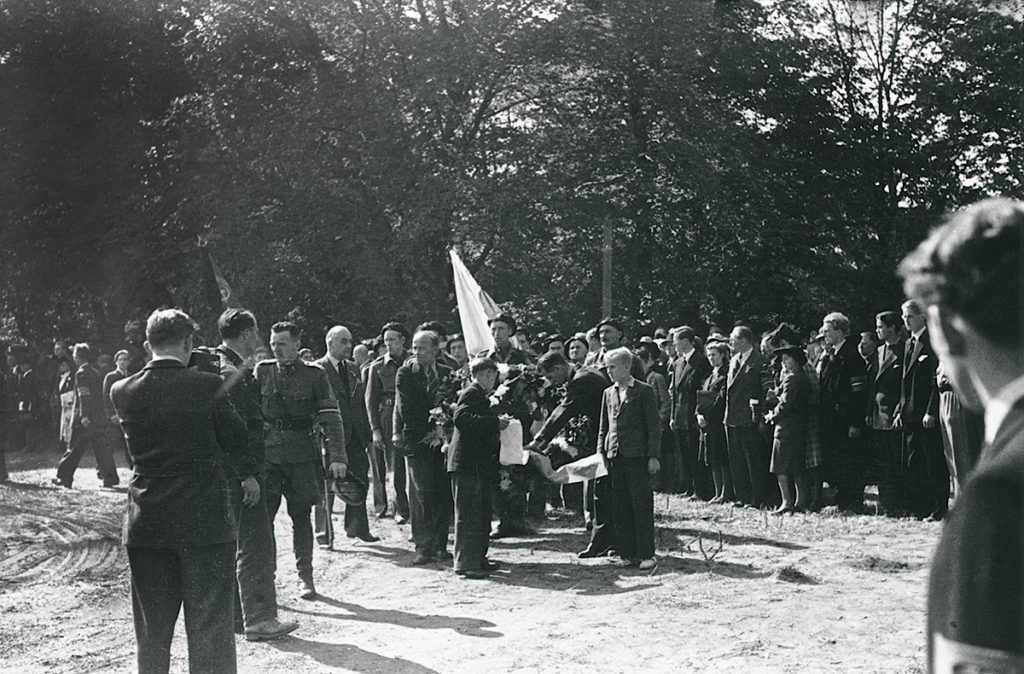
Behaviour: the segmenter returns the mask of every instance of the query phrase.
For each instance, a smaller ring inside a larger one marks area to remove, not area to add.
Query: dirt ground
[[[615,567],[607,560],[578,560],[574,554],[587,543],[580,521],[566,517],[546,521],[535,537],[496,541],[490,555],[504,566],[488,581],[463,580],[448,567],[413,567],[408,527],[386,520],[371,523],[381,542],[355,544],[343,537],[334,551],[316,550],[315,578],[321,598],[313,603],[296,598],[289,523],[283,512],[277,518],[279,603],[282,617],[302,623],[294,635],[266,643],[237,642],[240,672],[360,672],[365,673],[502,672],[924,672],[924,610],[927,567],[941,524],[829,513],[780,517],[660,496],[656,500],[659,566],[653,573]],[[73,491],[48,486],[58,454],[7,456],[13,482],[0,486],[0,672],[133,672],[134,650],[125,553],[118,540],[125,493],[101,490],[89,458],[82,464]],[[181,619],[173,650],[172,671],[188,671]]]

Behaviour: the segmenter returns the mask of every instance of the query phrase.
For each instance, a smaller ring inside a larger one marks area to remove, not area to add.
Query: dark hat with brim
[[[349,474],[345,478],[332,480],[331,485],[331,491],[335,494],[347,505],[357,506],[365,503],[368,492],[368,485],[356,476]]]
[[[506,313],[500,313],[489,319],[487,324],[490,326],[496,322],[501,322],[507,325],[511,333],[514,334],[517,332],[517,325],[514,318],[510,315]]]
[[[796,346],[786,346],[773,349],[771,353],[772,360],[779,360],[784,355],[788,355],[794,358],[799,363],[806,362],[806,355],[802,347]]]

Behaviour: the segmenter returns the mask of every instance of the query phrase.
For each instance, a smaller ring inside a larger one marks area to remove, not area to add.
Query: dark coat
[[[110,398],[110,392],[114,384],[126,378],[128,374],[122,374],[119,370],[115,369],[104,376],[103,383],[103,400],[106,414],[108,417],[116,415],[113,404]]]
[[[476,472],[486,475],[497,475],[500,449],[500,437],[497,411],[491,407],[487,394],[479,384],[473,382],[460,393],[454,417],[454,430],[447,454],[447,471],[452,472]]]
[[[672,404],[671,419],[675,421],[677,429],[688,429],[696,426],[696,412],[697,392],[711,373],[712,368],[709,360],[704,354],[695,351],[687,358],[677,358],[673,365],[670,389]]]
[[[661,425],[656,394],[651,386],[635,379],[625,401],[620,403],[620,396],[614,384],[604,390],[598,435],[598,451],[607,456],[660,458]]]
[[[545,421],[535,438],[544,443],[550,442],[573,418],[582,415],[590,420],[594,444],[591,450],[596,451],[597,431],[599,426],[603,399],[603,392],[611,384],[604,371],[591,367],[582,367],[575,372],[566,386],[566,391],[560,403]]]
[[[791,373],[783,373],[779,389],[778,402],[774,409],[774,423],[775,427],[773,437],[776,443],[780,443],[786,453],[803,452],[807,442],[807,426],[811,422],[810,413],[811,391],[808,376],[804,369],[801,367]]]
[[[226,454],[248,456],[246,427],[225,394],[220,376],[198,371],[173,360],[158,360],[148,364],[143,370],[113,385],[111,395],[134,465],[123,524],[123,543],[130,547],[178,548],[226,543],[236,539],[236,520],[225,472]]]
[[[905,350],[904,340],[900,340],[891,346],[885,345],[878,348],[878,365],[873,378],[869,376],[868,401],[867,417],[872,418],[872,428],[880,430],[891,430],[893,417],[900,400],[902,381],[902,363]]]
[[[102,395],[103,390],[102,379],[98,371],[91,364],[83,364],[77,371],[75,375],[75,401],[73,411],[72,430],[83,427],[82,418],[88,418],[91,425],[100,425],[108,418],[105,413]]]
[[[944,642],[947,648],[964,645],[1009,652],[1016,658],[1015,664],[1024,659],[1024,540],[1024,417],[1024,405],[1019,401],[1005,419],[991,446],[985,448],[977,466],[971,474],[943,526],[942,535],[931,566],[928,600],[929,671],[954,671],[953,662],[935,661],[936,646]]]
[[[856,342],[848,338],[836,353],[830,357],[821,374],[821,400],[820,404],[822,434],[826,437],[848,437],[850,427],[861,428],[865,426],[865,411],[867,402],[867,365],[859,353]]]
[[[730,361],[726,392],[726,408],[724,422],[726,426],[737,427],[754,425],[754,421],[750,406],[750,400],[764,401],[765,391],[770,385],[765,366],[765,359],[757,349],[753,349],[737,372],[732,372],[732,361]]]
[[[936,377],[938,359],[930,342],[929,332],[926,328],[910,352],[911,340],[907,340],[904,352],[901,395],[898,412],[905,427],[913,428],[920,425],[926,413],[938,419],[939,399]]]
[[[365,403],[364,385],[358,368],[352,360],[339,361],[339,368],[335,368],[328,357],[326,356],[314,362],[325,370],[336,398],[343,421],[346,451],[366,449],[372,441],[372,433]]]
[[[396,377],[396,402],[394,410],[394,430],[402,434],[404,441],[403,452],[408,455],[419,453],[437,453],[425,440],[431,430],[430,410],[438,404],[434,391],[428,391],[426,372],[415,359],[410,359],[398,369]],[[438,377],[438,384],[451,375],[451,370],[439,361],[435,363]]]

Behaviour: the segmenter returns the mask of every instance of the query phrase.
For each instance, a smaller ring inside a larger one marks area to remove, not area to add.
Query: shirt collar
[[[847,340],[845,337],[844,339],[833,348],[833,353],[838,353],[842,348],[845,344]]]
[[[341,371],[340,365],[340,361],[332,356],[329,352],[326,357],[336,370]]]
[[[688,361],[691,355],[694,353],[695,349],[692,348],[687,351],[681,354],[681,356],[684,360]]]
[[[631,375],[625,384],[616,383],[617,388],[624,391],[634,386],[637,380]]]
[[[167,362],[172,362],[182,364],[184,365],[185,363],[179,359],[172,356],[162,355],[160,356],[154,356],[150,361],[150,363]]]
[[[1002,424],[1015,404],[1024,397],[1024,374],[1008,384],[993,397],[986,406],[984,418],[986,441],[989,445],[994,441]]]
[[[382,361],[386,364],[388,363],[395,362],[401,364],[404,360],[403,355],[400,354],[400,356],[396,358],[391,356],[390,352],[386,352],[384,356],[384,360]]]
[[[923,334],[926,331],[927,327],[925,324],[919,331],[912,333],[913,338],[917,341],[920,341]]]

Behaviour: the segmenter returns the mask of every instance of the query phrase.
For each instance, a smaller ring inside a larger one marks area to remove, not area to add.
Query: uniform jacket
[[[247,437],[245,425],[224,393],[220,377],[190,368],[175,360],[155,360],[135,374],[113,385],[111,395],[134,464],[123,525],[123,541],[126,546],[173,548],[219,544],[236,540],[235,517],[224,468],[226,454],[243,455],[247,454]]]
[[[352,360],[339,361],[337,369],[328,357],[324,357],[316,361],[325,371],[336,398],[344,425],[344,436],[346,444],[346,452],[364,450],[372,442],[372,433],[365,405],[365,392],[358,368]]]
[[[695,350],[688,358],[678,357],[673,364],[670,388],[672,399],[672,408],[671,417],[678,429],[688,429],[696,426],[696,404],[697,392],[711,373],[712,368],[708,359],[705,355]]]
[[[113,384],[126,378],[128,374],[122,374],[119,370],[115,369],[104,376],[102,394],[106,417],[110,417],[116,415],[110,396],[110,392],[112,388]]]
[[[260,389],[262,415],[265,423],[266,460],[270,463],[283,464],[321,461],[321,449],[313,434],[315,424],[319,424],[325,432],[330,462],[346,463],[344,429],[337,402],[325,372],[320,366],[297,359],[288,365],[272,359],[257,363],[255,377]]]
[[[404,352],[394,359],[386,354],[378,357],[371,362],[364,371],[366,379],[365,390],[365,403],[370,426],[373,431],[381,431],[387,438],[392,428],[393,412],[396,399],[395,388],[397,372],[408,357],[408,353]]]
[[[848,338],[836,353],[830,357],[821,374],[821,425],[823,435],[846,437],[851,427],[863,428],[867,396],[866,382],[867,378],[867,366],[857,349],[857,345],[853,340]]]
[[[635,378],[623,402],[617,387],[613,384],[604,390],[598,435],[598,450],[608,458],[622,457],[631,458],[639,457],[660,458],[661,426],[655,393],[649,385]]]
[[[599,427],[604,391],[611,383],[603,371],[592,367],[582,367],[575,372],[567,384],[564,396],[554,411],[550,414],[537,434],[536,438],[544,443],[548,443],[574,418],[581,415],[586,416],[591,422],[591,436],[595,443],[591,450],[596,451],[596,431]]]
[[[765,392],[771,383],[766,377],[765,359],[757,349],[752,349],[739,369],[735,370],[736,355],[730,362],[727,376],[725,426],[738,427],[754,425],[754,421],[750,406],[750,400],[764,401]]]
[[[890,346],[886,344],[878,348],[878,366],[873,378],[869,377],[869,388],[867,417],[872,418],[872,427],[877,430],[891,430],[894,414],[899,403],[901,394],[903,362],[905,350],[905,344],[902,339]]]
[[[992,444],[984,449],[978,464],[967,480],[943,526],[942,535],[931,566],[928,601],[929,672],[956,672],[957,653],[965,648],[988,649],[1010,653],[1007,659],[994,659],[991,671],[1019,671],[1024,664],[1024,544],[1024,421],[1024,403],[1018,401],[1001,425]]]
[[[102,424],[106,418],[102,396],[102,380],[97,370],[90,364],[83,364],[77,371],[75,375],[75,400],[73,410],[72,430],[83,427],[82,419],[87,417],[90,421],[90,426]]]
[[[805,448],[807,440],[807,426],[812,423],[811,415],[811,389],[807,372],[800,366],[796,371],[783,373],[779,388],[778,401],[774,409],[774,440],[788,448],[793,447]],[[813,423],[817,423],[816,418]]]
[[[431,430],[430,411],[438,402],[435,397],[436,389],[428,390],[426,371],[414,358],[399,368],[396,378],[396,388],[397,398],[394,411],[394,429],[403,435],[405,446],[402,450],[409,455],[421,452],[437,452],[423,441]],[[451,370],[440,362],[434,362],[439,383],[451,374]]]
[[[483,357],[489,358],[498,363],[513,365],[528,365],[532,364],[532,360],[529,355],[524,350],[512,347],[505,356],[500,355],[495,347],[480,354]]]
[[[929,414],[937,419],[938,415],[939,396],[936,380],[936,374],[938,359],[930,343],[929,332],[926,328],[911,350],[911,339],[907,340],[904,351],[901,394],[898,412],[905,427],[913,428],[920,425],[925,414]]]
[[[487,395],[479,384],[473,382],[460,393],[454,416],[454,430],[447,454],[447,468],[449,472],[478,472],[485,475],[497,475],[498,463],[500,448],[500,437],[497,411],[491,406]]]

